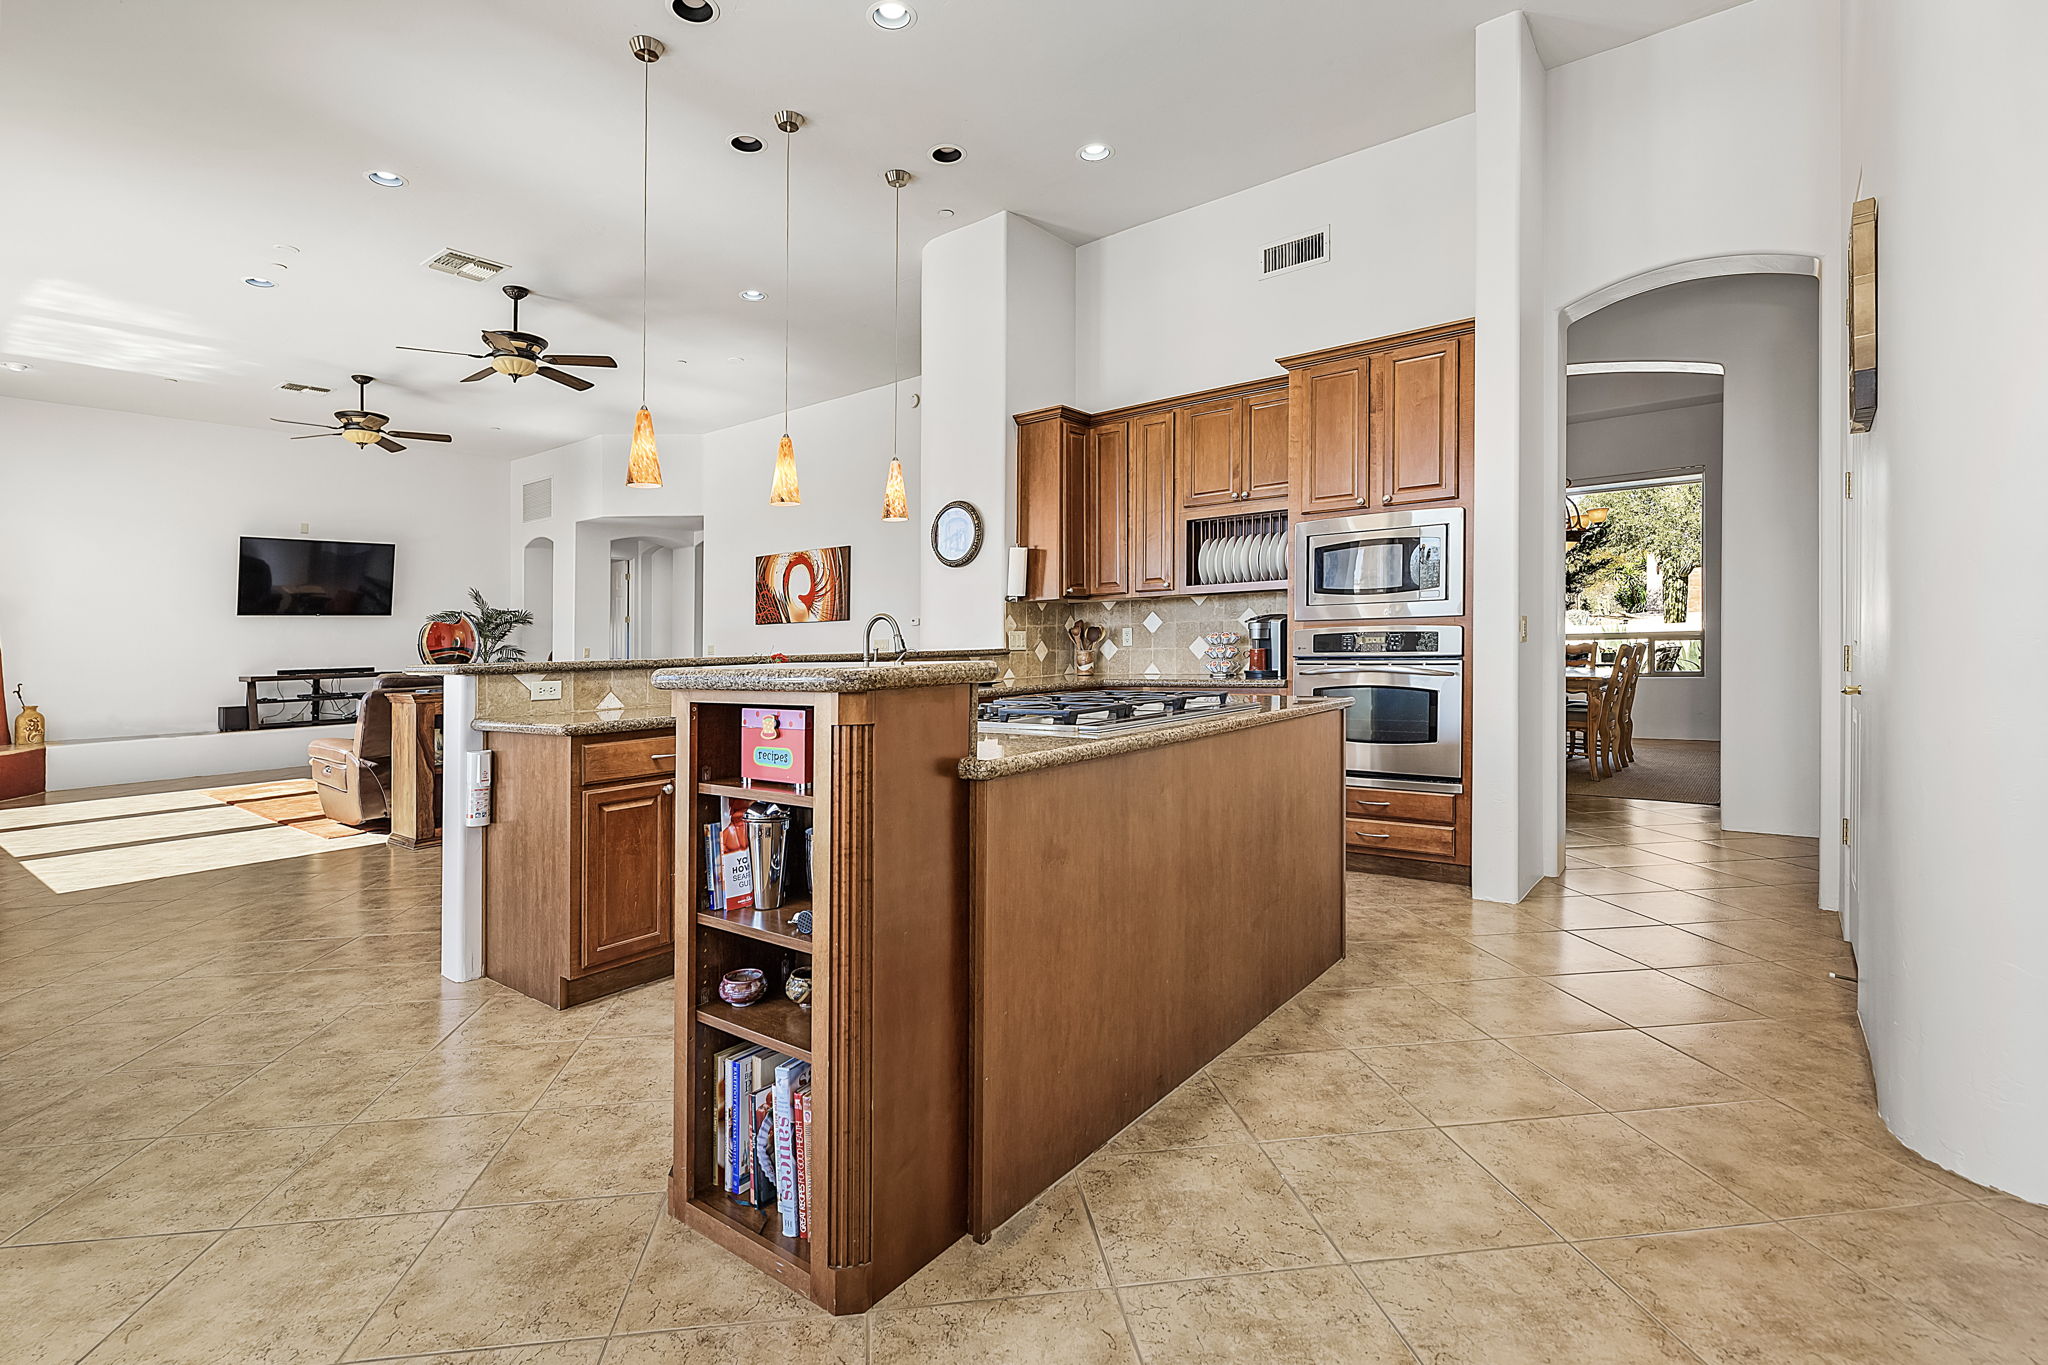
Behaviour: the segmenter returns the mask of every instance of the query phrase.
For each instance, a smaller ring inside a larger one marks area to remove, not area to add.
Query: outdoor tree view
[[[1697,479],[1643,487],[1574,491],[1568,511],[1580,524],[1567,538],[1566,569],[1567,634],[1602,636],[1600,656],[1604,663],[1622,640],[1648,639],[1652,643],[1650,671],[1692,673],[1702,670],[1702,641],[1696,632],[1703,630],[1703,487]]]

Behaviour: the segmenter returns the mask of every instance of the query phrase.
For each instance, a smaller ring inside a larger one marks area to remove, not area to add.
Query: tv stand
[[[267,675],[245,675],[238,679],[245,687],[248,729],[297,728],[354,724],[363,692],[327,685],[357,680],[374,680],[382,670],[371,668],[293,670]],[[306,691],[281,695],[263,696],[259,689],[263,685],[305,684]],[[276,716],[276,708],[311,707],[311,715],[289,719]],[[348,703],[346,714],[323,716],[319,714],[323,704]],[[273,708],[271,719],[265,717],[265,708]]]

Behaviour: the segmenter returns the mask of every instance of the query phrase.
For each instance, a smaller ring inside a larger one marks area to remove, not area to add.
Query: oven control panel
[[[1395,629],[1344,630],[1319,630],[1310,632],[1301,653],[1325,658],[1373,655],[1400,655],[1461,656],[1462,652],[1462,627],[1410,627]]]

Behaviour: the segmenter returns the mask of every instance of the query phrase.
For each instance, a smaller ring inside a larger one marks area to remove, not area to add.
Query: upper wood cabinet
[[[1288,393],[1282,390],[1201,402],[1178,409],[1180,506],[1187,510],[1286,497],[1289,487]]]
[[[1465,485],[1472,450],[1473,334],[1466,324],[1283,361],[1291,370],[1294,509],[1303,516],[1456,501],[1470,494]]]
[[[1321,364],[1296,372],[1291,385],[1294,398],[1290,413],[1291,438],[1296,455],[1296,506],[1307,513],[1355,510],[1367,506],[1370,499],[1368,404],[1370,389],[1370,356],[1360,356]]]
[[[1372,468],[1380,506],[1391,506],[1456,499],[1460,494],[1461,397],[1464,391],[1461,362],[1462,338],[1453,337],[1385,351],[1372,357]]]
[[[1059,407],[1018,417],[1018,542],[1029,548],[1025,597],[1040,600],[1087,596],[1089,581],[1086,511],[1089,485],[1087,466],[1089,440],[1086,415]]]
[[[1093,427],[1088,432],[1086,506],[1081,512],[1086,550],[1087,596],[1117,596],[1130,592],[1129,423],[1120,421]]]
[[[1290,393],[1283,388],[1272,392],[1254,395],[1245,400],[1246,410],[1245,472],[1241,482],[1246,501],[1284,498],[1289,494],[1291,473],[1289,419]]]
[[[1137,593],[1161,593],[1174,589],[1179,548],[1179,519],[1176,512],[1176,422],[1171,410],[1132,419],[1129,425],[1130,506],[1130,590]]]

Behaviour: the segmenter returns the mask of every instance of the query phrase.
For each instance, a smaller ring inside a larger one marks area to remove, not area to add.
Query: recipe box
[[[811,747],[810,708],[746,708],[741,709],[741,776],[744,781],[760,781],[805,787],[810,784]]]

